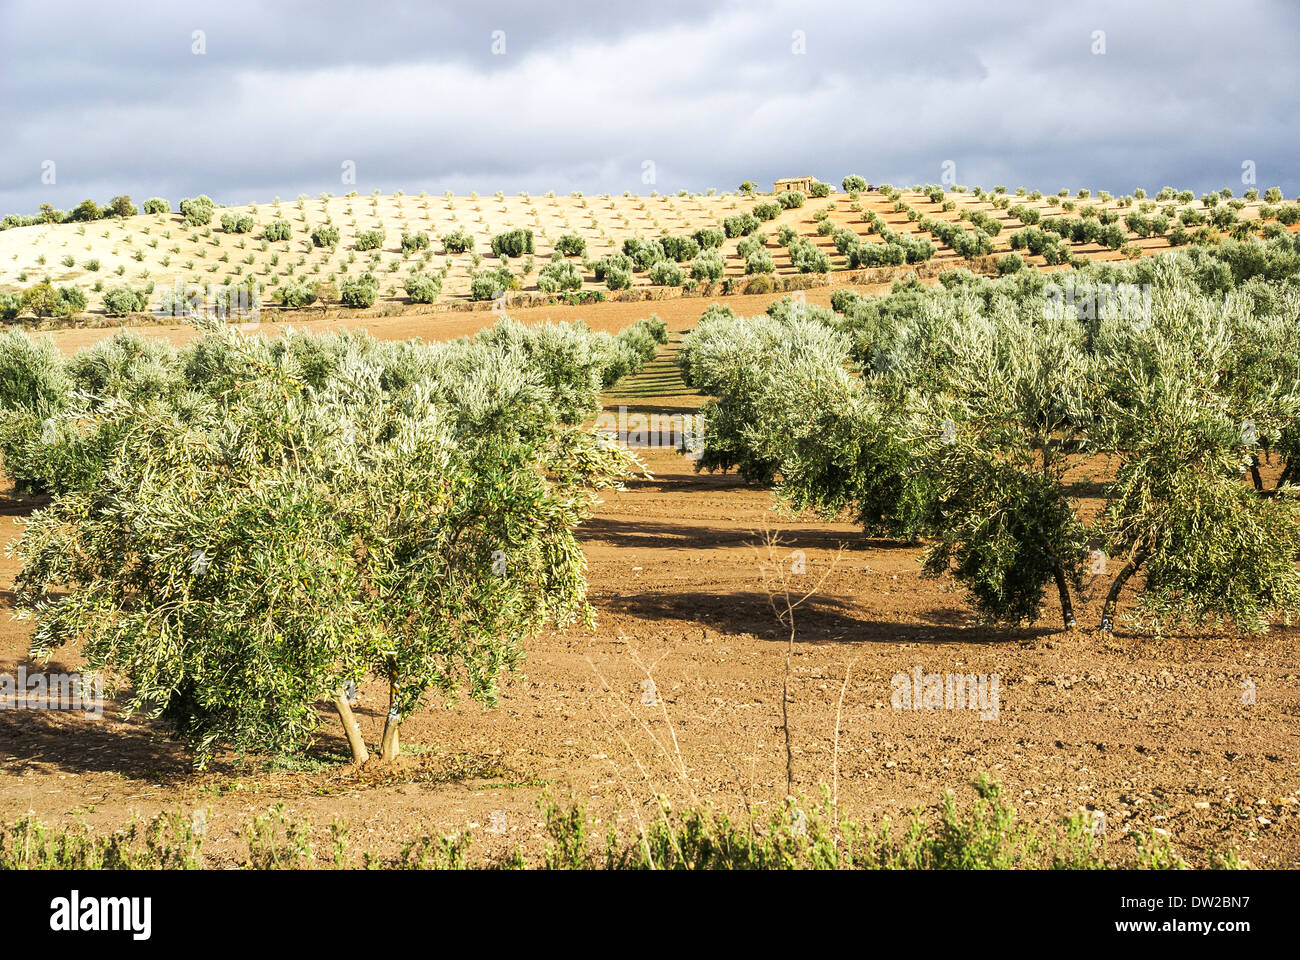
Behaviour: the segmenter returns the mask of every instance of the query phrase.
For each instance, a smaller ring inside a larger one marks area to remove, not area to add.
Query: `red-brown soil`
[[[808,563],[794,588],[823,585],[797,612],[789,706],[796,790],[835,786],[841,807],[860,818],[903,817],[985,772],[1000,781],[1025,820],[1048,820],[1084,807],[1105,813],[1110,852],[1118,858],[1132,852],[1128,831],[1167,830],[1179,852],[1196,863],[1231,845],[1253,865],[1300,865],[1300,683],[1297,630],[1277,627],[1268,636],[1096,634],[1100,597],[1081,603],[1081,631],[1064,633],[1057,614],[1027,629],[984,628],[952,584],[920,577],[920,548],[864,538],[851,524],[781,516],[767,491],[746,488],[731,476],[700,474],[676,451],[644,451],[652,477],[632,480],[583,529],[597,629],[545,633],[527,644],[526,675],[506,684],[499,709],[434,705],[405,724],[402,738],[414,759],[398,771],[357,776],[345,765],[275,773],[267,764],[223,761],[195,774],[183,753],[144,721],[0,711],[0,815],[9,820],[30,809],[46,821],[108,828],[163,809],[210,807],[208,853],[219,863],[238,863],[247,820],[277,802],[313,821],[319,856],[328,857],[328,823],[334,815],[349,821],[354,848],[391,854],[404,836],[472,829],[478,855],[539,842],[538,796],[585,801],[596,819],[649,813],[657,792],[681,801],[768,808],[786,793],[781,694],[788,635],[773,616],[760,569],[763,530],[777,531]],[[891,708],[891,676],[919,665],[925,672],[998,674],[999,717],[985,721],[970,710],[903,711]],[[606,402],[636,412],[691,413],[703,398],[685,394],[663,357]],[[655,308],[677,331],[691,327],[704,301],[606,305],[545,313],[614,330]],[[449,314],[445,319],[368,320],[379,336],[442,338],[477,329],[483,315]],[[28,624],[0,621],[0,671],[15,671],[26,655]],[[378,685],[361,690],[361,722],[374,743],[386,704]],[[3,501],[6,540],[32,505],[12,497]],[[17,559],[0,561],[0,604],[10,608]],[[343,750],[333,716],[325,714],[321,751]],[[741,312],[760,311],[772,297],[731,298]],[[55,335],[70,350],[84,342],[78,330]],[[649,677],[661,704],[643,703]],[[1248,680],[1256,702],[1242,702]]]

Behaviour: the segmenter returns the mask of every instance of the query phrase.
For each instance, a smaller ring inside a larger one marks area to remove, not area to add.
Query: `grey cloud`
[[[655,162],[658,190],[732,188],[741,181],[807,172],[835,181],[850,172],[899,183],[937,181],[944,160],[955,162],[961,183],[1128,190],[1136,186],[1239,187],[1242,160],[1256,162],[1261,185],[1300,191],[1296,48],[1300,14],[1285,2],[1113,3],[916,3],[875,8],[857,4],[773,2],[718,5],[666,1],[626,14],[608,4],[328,3],[163,4],[13,3],[0,8],[4,140],[0,142],[0,212],[33,211],[43,201],[67,208],[84,197],[211,194],[223,203],[349,189],[338,182],[341,161],[356,161],[359,190],[642,190],[642,161]],[[493,56],[489,40],[493,29],[506,31],[507,56]],[[189,53],[193,29],[207,31],[207,55]],[[58,162],[58,184],[41,185],[40,163]],[[1092,31],[1106,31],[1106,55],[1091,53]],[[791,52],[795,30],[806,38],[806,55]]]

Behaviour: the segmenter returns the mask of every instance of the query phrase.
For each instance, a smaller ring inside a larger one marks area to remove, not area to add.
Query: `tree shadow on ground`
[[[601,542],[620,548],[708,549],[753,546],[761,548],[763,534],[757,523],[753,529],[717,527],[670,522],[617,519],[598,517],[584,523],[579,529],[581,540],[589,542]],[[895,541],[871,539],[860,534],[821,527],[779,527],[772,527],[781,537],[781,550],[808,549],[837,551],[842,546],[847,553],[858,553],[873,550],[914,549],[913,545]]]
[[[166,784],[194,777],[193,754],[179,741],[171,737],[165,724],[139,715],[125,720],[120,701],[105,697],[102,717],[89,716],[85,710],[0,710],[0,768],[11,773],[48,765],[70,774],[114,773],[130,779]],[[319,761],[332,763],[348,756],[347,742],[337,728],[335,713],[325,704],[320,705],[322,724],[312,744],[288,759],[301,765]],[[268,755],[240,756],[222,751],[210,761],[202,773],[214,777],[233,777],[274,770],[286,759]],[[380,708],[357,708],[358,719],[374,728],[381,722],[384,711]],[[27,669],[52,670],[51,664],[35,668],[29,664]]]
[[[942,644],[946,643],[983,644],[1019,643],[1057,632],[1052,627],[1016,628],[967,624],[970,612],[959,608],[937,608],[921,613],[922,623],[903,623],[864,618],[861,610],[841,598],[813,596],[795,610],[796,644],[819,644],[827,643]],[[723,633],[746,634],[780,643],[789,639],[788,629],[778,623],[767,594],[759,592],[717,594],[701,592],[646,593],[592,597],[602,605],[620,613],[656,621],[676,621]]]
[[[117,718],[119,712],[115,704],[105,703],[103,718],[90,717],[82,710],[0,710],[0,765],[12,772],[30,766],[52,765],[70,774],[116,773],[129,778],[159,782],[178,778],[193,773],[191,758],[181,745],[167,739],[161,726],[145,720],[133,720],[125,724]],[[218,771],[224,765],[215,761],[208,769]]]

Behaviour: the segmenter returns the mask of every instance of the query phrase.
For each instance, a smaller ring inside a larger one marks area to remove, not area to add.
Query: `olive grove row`
[[[740,317],[715,304],[683,342],[678,361],[686,381],[710,396],[703,411],[709,427],[699,467],[735,470],[757,484],[773,484],[786,503],[836,516],[849,511],[869,534],[923,541],[927,573],[955,575],[980,613],[1012,624],[1039,618],[1048,591],[1055,593],[1064,625],[1074,626],[1076,598],[1103,597],[1100,628],[1111,630],[1123,588],[1140,583],[1135,617],[1149,627],[1210,620],[1253,631],[1300,611],[1300,475],[1300,241],[1287,236],[1052,273],[1023,270],[993,281],[964,270],[948,271],[937,288],[901,281],[887,297],[865,298],[840,290],[830,310],[786,298],[758,317]],[[1083,497],[1100,498],[1100,513],[1081,510]]]

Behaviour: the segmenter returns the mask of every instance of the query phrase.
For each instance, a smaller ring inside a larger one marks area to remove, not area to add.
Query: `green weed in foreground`
[[[465,832],[441,836],[423,835],[405,840],[396,854],[384,857],[366,851],[358,862],[348,849],[348,824],[336,819],[330,825],[331,844],[322,865],[371,869],[728,870],[853,869],[958,870],[991,869],[1188,869],[1188,865],[1161,834],[1135,835],[1132,854],[1106,859],[1104,839],[1096,834],[1092,818],[1084,810],[1053,824],[1023,824],[997,784],[982,776],[973,783],[975,802],[963,812],[952,793],[945,793],[936,819],[917,814],[899,831],[887,818],[873,829],[839,812],[824,789],[819,801],[789,798],[764,818],[755,811],[737,820],[708,806],[677,810],[661,798],[657,816],[627,837],[612,823],[601,836],[581,803],[564,808],[547,798],[540,803],[547,838],[541,850],[524,849],[471,861],[472,836]],[[88,828],[52,829],[28,816],[0,825],[0,869],[192,869],[206,866],[202,853],[204,814],[162,813],[145,826],[135,822],[107,836],[95,836]],[[292,817],[280,804],[252,821],[244,832],[249,847],[242,867],[253,869],[301,869],[318,865],[309,819]],[[1243,868],[1234,849],[1208,856],[1211,869]]]
[[[204,814],[189,817],[178,812],[163,812],[144,825],[134,818],[125,828],[103,836],[94,835],[84,823],[77,828],[50,828],[28,814],[11,823],[0,823],[0,869],[78,870],[155,869],[198,869],[204,866],[202,853]]]

